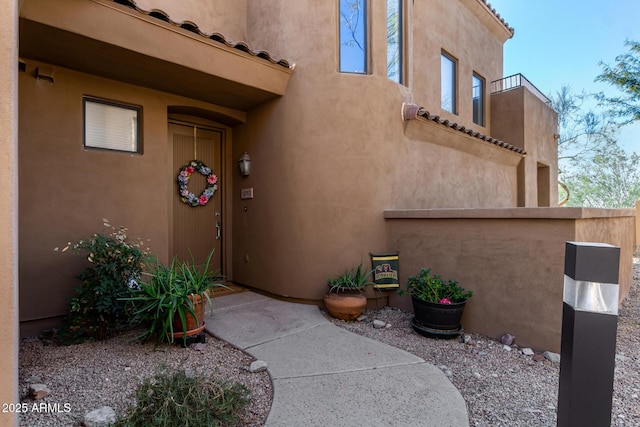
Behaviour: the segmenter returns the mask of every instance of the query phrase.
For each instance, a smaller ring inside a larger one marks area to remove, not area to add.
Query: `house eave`
[[[202,36],[127,7],[109,1],[27,0],[20,5],[20,56],[84,72],[244,111],[284,94],[292,72],[291,68]]]

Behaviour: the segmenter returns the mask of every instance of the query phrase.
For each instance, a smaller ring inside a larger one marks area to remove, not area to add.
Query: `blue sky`
[[[640,40],[640,0],[488,0],[498,13],[515,29],[515,36],[504,44],[504,76],[521,73],[548,96],[553,95],[563,85],[569,85],[575,92],[616,92],[611,86],[594,82],[595,77],[601,72],[599,61],[614,65],[616,56],[626,52],[625,40]],[[625,148],[640,152],[640,123],[626,129],[621,133],[620,142]]]

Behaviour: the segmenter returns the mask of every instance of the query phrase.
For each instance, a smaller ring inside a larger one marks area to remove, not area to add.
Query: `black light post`
[[[618,313],[620,248],[606,244],[594,243],[566,242],[560,373],[557,427],[583,427],[610,426],[611,418]]]

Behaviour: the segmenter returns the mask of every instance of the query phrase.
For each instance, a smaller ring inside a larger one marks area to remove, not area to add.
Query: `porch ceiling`
[[[285,61],[275,62],[267,55],[267,59],[235,48],[130,8],[105,0],[76,1],[72,0],[26,0],[20,4],[20,56],[137,85],[172,93],[239,110],[247,110],[266,101],[283,95],[292,71]]]

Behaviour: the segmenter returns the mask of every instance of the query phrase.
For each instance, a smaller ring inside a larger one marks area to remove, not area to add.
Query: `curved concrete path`
[[[457,390],[440,370],[421,359],[407,352],[350,332],[336,326],[326,319],[317,307],[280,301],[251,292],[244,292],[214,299],[214,316],[207,312],[206,331],[269,364],[268,370],[273,381],[274,399],[266,426],[411,426],[464,427],[469,425],[466,404]]]

